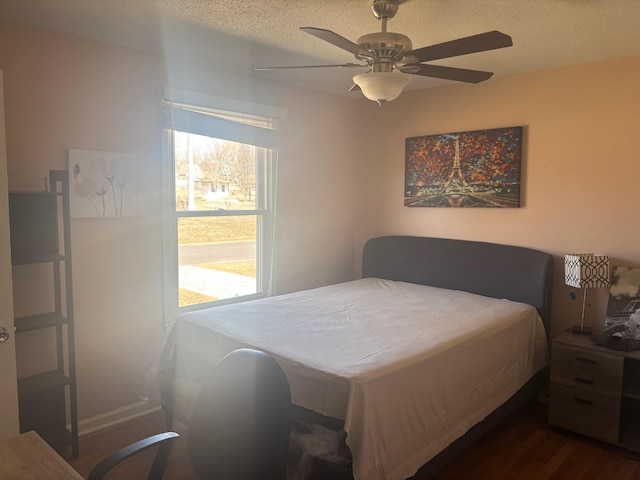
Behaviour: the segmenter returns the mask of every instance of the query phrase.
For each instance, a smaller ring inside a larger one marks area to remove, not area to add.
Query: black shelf
[[[55,312],[50,312],[24,317],[16,318],[15,321],[16,333],[20,333],[40,329],[67,324],[67,318]]]
[[[14,256],[12,259],[12,265],[16,266],[21,265],[25,265],[43,263],[57,262],[61,262],[65,260],[65,258],[63,255],[55,254],[39,254],[41,255],[21,256]]]
[[[14,269],[20,266],[38,264],[50,264],[52,272],[53,305],[45,307],[51,311],[15,318],[16,334],[48,328],[55,331],[55,365],[49,365],[47,371],[18,379],[18,399],[21,432],[34,430],[62,455],[77,458],[79,454],[74,330],[73,309],[69,188],[68,171],[50,170],[49,191],[37,192],[9,192],[11,258]],[[29,343],[26,338],[20,348],[29,349]],[[33,270],[33,275],[41,275],[40,270]]]
[[[41,430],[37,433],[63,457],[68,456],[67,447],[73,443],[73,433],[66,428],[56,428],[58,429]]]
[[[59,256],[61,252],[59,242],[59,196],[53,184],[50,192],[9,192],[11,250],[12,264],[37,263]]]
[[[31,395],[39,393],[68,385],[70,383],[70,379],[62,372],[58,370],[55,370],[18,379],[18,396]]]

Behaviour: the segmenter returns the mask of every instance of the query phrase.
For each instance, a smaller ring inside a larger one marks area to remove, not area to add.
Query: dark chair
[[[259,351],[248,349],[240,349],[229,354],[220,361],[204,384],[189,421],[187,436],[187,449],[190,463],[200,479],[237,480],[285,480],[291,421],[291,400],[289,384],[280,366],[271,356]],[[87,480],[100,480],[118,463],[143,450],[155,445],[159,445],[148,479],[160,479],[163,475],[172,446],[179,435],[173,432],[166,432],[138,442],[111,455],[94,468]]]

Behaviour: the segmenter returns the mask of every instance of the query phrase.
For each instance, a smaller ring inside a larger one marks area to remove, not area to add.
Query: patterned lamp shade
[[[609,286],[609,257],[605,255],[593,254],[567,254],[565,257],[565,284],[571,286],[578,288],[597,288]]]

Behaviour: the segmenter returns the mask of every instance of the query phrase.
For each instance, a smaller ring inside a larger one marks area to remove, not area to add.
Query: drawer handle
[[[590,385],[594,385],[596,383],[592,380],[586,379],[578,377],[574,377],[574,380],[577,382]]]
[[[594,360],[589,358],[581,357],[575,357],[576,360],[582,362],[587,363],[594,364],[598,363]]]
[[[594,402],[589,400],[584,399],[577,397],[573,397],[573,400],[578,403],[582,403],[583,404],[592,406]]]

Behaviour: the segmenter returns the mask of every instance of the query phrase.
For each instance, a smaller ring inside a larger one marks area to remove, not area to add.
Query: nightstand
[[[640,451],[640,351],[618,351],[595,345],[591,336],[575,335],[567,331],[553,339],[551,356],[549,412],[549,424],[626,448]]]

